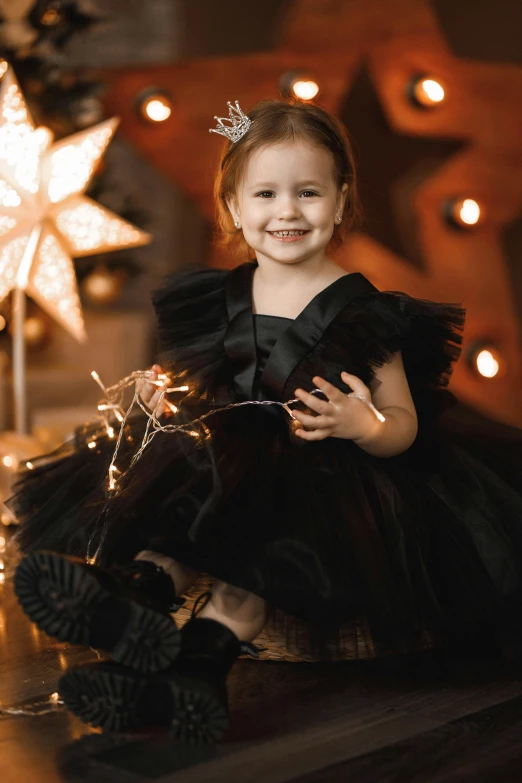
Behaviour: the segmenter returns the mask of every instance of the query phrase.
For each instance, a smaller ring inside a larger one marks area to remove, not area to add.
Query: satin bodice
[[[257,359],[253,387],[253,396],[256,400],[261,398],[260,379],[269,357],[272,351],[279,340],[292,323],[292,319],[283,317],[261,314],[253,314],[253,325]]]
[[[234,395],[239,399],[282,399],[286,383],[294,370],[318,343],[328,327],[345,307],[356,297],[377,290],[361,273],[348,274],[336,280],[316,295],[295,319],[278,318],[271,316],[253,314],[252,289],[253,275],[258,263],[254,261],[242,265],[228,273],[226,280],[226,300],[228,316],[228,324],[224,341],[224,346],[233,374]]]

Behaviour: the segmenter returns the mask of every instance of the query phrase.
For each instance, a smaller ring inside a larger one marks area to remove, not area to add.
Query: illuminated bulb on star
[[[83,195],[116,129],[117,120],[111,119],[54,143],[51,131],[47,128],[36,128],[27,108],[24,97],[11,69],[7,69],[0,84],[0,302],[15,288],[23,289],[46,312],[78,340],[85,340],[85,331],[72,258],[149,243],[151,237]]]
[[[483,343],[479,344],[475,343],[468,352],[468,362],[471,368],[482,377],[490,379],[503,376],[506,368],[500,353],[495,347]]]
[[[448,222],[452,227],[462,229],[471,228],[477,225],[483,217],[482,210],[478,202],[470,198],[458,198],[450,200],[444,204],[443,211]]]
[[[437,80],[427,77],[418,77],[411,82],[408,88],[408,94],[411,100],[417,107],[428,108],[432,108],[442,103],[445,97],[445,90],[441,83]]]
[[[498,374],[500,366],[498,361],[490,350],[485,349],[480,351],[476,358],[476,367],[480,374],[484,377],[490,378],[494,377]]]
[[[320,89],[318,82],[308,73],[300,71],[290,71],[283,74],[280,79],[279,86],[283,95],[287,97],[294,97],[304,101],[311,101],[315,99],[319,93]]]
[[[319,94],[319,86],[314,80],[297,80],[292,87],[293,94],[299,99],[307,101],[313,100]]]
[[[160,123],[166,121],[172,115],[172,101],[166,93],[159,90],[150,89],[141,93],[138,97],[138,109],[142,118],[151,123]]]

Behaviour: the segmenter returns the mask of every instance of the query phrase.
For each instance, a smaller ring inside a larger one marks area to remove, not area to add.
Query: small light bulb
[[[14,460],[12,456],[8,455],[7,455],[3,457],[2,461],[5,467],[12,467],[14,463]]]
[[[476,360],[477,371],[484,377],[489,378],[493,378],[498,374],[500,366],[498,361],[490,350],[484,349],[478,353]]]
[[[54,692],[49,697],[51,702],[56,703],[60,700],[60,696],[58,692]]]
[[[480,218],[480,208],[477,202],[469,198],[463,200],[462,204],[459,211],[460,220],[467,225],[476,225]]]
[[[297,79],[292,86],[292,91],[297,98],[307,101],[313,100],[319,94],[319,86],[316,81],[311,80]]]
[[[92,370],[91,375],[92,377],[95,381],[100,387],[104,393],[106,392],[106,388],[102,382],[97,372]]]
[[[469,229],[478,225],[483,219],[483,209],[476,200],[469,198],[454,198],[447,201],[443,204],[443,213],[450,225],[455,228],[462,229]]]
[[[32,462],[28,461],[27,463],[26,461],[26,467],[30,470],[34,469],[34,466]]]
[[[160,123],[165,121],[172,115],[172,103],[170,97],[162,91],[149,88],[138,98],[138,108],[141,115],[147,122],[156,123]]]
[[[408,93],[411,100],[417,107],[428,108],[432,108],[443,102],[445,98],[445,90],[443,86],[438,80],[428,77],[416,77],[410,84],[408,88]]]
[[[87,443],[87,447],[90,449],[94,449],[96,445],[95,441],[90,441]]]

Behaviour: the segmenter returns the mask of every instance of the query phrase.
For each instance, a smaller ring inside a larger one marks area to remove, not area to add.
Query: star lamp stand
[[[26,390],[26,357],[24,331],[27,295],[81,343],[86,337],[73,260],[77,257],[146,244],[152,240],[150,235],[83,195],[99,162],[112,138],[119,121],[113,118],[54,143],[50,129],[42,127],[36,128],[27,108],[24,97],[11,69],[5,61],[0,61],[0,302],[13,291],[13,386],[15,431],[21,435],[28,433]]]

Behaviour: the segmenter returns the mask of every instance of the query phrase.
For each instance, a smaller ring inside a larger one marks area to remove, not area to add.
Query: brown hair
[[[256,104],[247,114],[253,123],[243,137],[235,143],[228,142],[223,150],[214,185],[214,194],[217,207],[217,229],[215,237],[218,244],[229,246],[235,256],[244,256],[250,252],[240,228],[236,228],[226,200],[235,194],[251,153],[268,144],[276,144],[290,140],[299,141],[322,146],[332,154],[339,190],[345,182],[349,187],[341,224],[335,224],[334,231],[329,247],[333,248],[342,244],[349,230],[356,222],[360,213],[356,187],[356,179],[353,150],[345,128],[339,120],[317,105],[302,101],[265,100]]]

